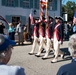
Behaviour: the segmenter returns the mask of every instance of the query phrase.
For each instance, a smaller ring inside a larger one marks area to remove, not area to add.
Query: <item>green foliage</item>
[[[71,1],[69,1],[65,4],[67,5],[62,5],[62,10],[63,14],[65,12],[67,12],[68,16],[68,21],[72,21],[73,19],[74,13],[76,10],[76,3]]]

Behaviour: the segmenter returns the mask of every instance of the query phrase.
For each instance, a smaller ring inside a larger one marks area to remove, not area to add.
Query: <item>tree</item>
[[[68,16],[68,21],[72,21],[73,19],[74,13],[76,10],[76,3],[71,1],[69,1],[65,4],[67,5],[62,5],[62,10],[63,14],[65,12],[67,12]]]

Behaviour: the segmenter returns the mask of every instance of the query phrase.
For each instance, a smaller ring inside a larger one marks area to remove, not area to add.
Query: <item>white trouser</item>
[[[34,39],[31,52],[29,53],[34,53],[36,45],[38,44],[38,40],[39,38],[35,36],[34,35]]]
[[[46,46],[46,52],[44,56],[45,57],[47,57],[50,51],[50,48],[52,48],[52,43],[51,38],[50,40],[46,34],[46,41],[47,39]]]
[[[45,49],[46,46],[45,45],[45,38],[41,35],[39,36],[40,42],[40,43],[37,55],[40,55],[43,47]]]
[[[54,42],[53,42],[55,53],[54,51],[55,59],[57,59],[59,54],[63,54],[63,53],[60,49],[60,44],[58,40],[57,39],[56,34],[54,34]]]

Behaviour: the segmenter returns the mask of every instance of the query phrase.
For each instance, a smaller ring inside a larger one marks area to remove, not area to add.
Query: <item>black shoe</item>
[[[51,63],[57,63],[57,61],[55,62],[51,61]]]
[[[59,61],[57,59],[53,59],[51,62],[51,63],[55,63]]]
[[[35,53],[28,53],[29,55],[33,55]]]
[[[35,55],[36,57],[40,57],[40,55]]]
[[[57,62],[52,62],[51,60],[51,63],[55,63]]]
[[[47,58],[41,58],[44,60],[49,59]]]

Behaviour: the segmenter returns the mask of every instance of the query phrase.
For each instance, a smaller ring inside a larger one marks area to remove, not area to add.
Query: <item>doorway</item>
[[[14,26],[17,26],[18,22],[19,20],[20,22],[20,17],[18,16],[13,16],[12,18],[12,22]]]

